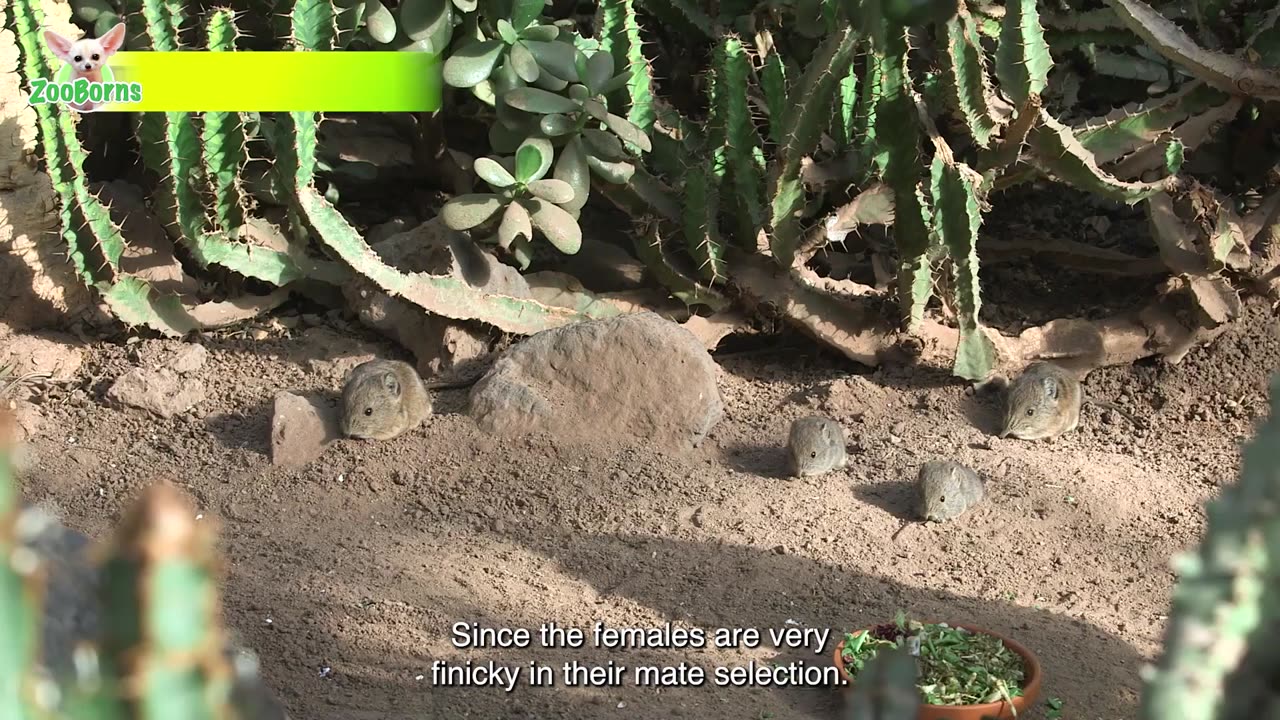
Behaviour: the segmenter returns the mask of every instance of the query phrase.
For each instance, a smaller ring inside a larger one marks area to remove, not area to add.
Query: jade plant
[[[170,485],[156,485],[146,492],[126,515],[102,553],[97,610],[99,636],[77,644],[68,675],[56,674],[42,654],[42,627],[46,612],[55,612],[75,598],[46,598],[46,557],[34,542],[54,521],[39,509],[21,504],[12,464],[14,419],[7,411],[0,411],[0,630],[6,641],[0,645],[0,717],[12,720],[91,720],[233,718],[240,720],[275,720],[281,716],[273,702],[257,704],[255,672],[227,652],[226,632],[221,619],[214,537],[209,522],[199,520],[186,498]]]

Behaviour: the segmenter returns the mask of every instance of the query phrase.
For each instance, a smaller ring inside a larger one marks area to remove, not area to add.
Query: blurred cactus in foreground
[[[917,674],[916,663],[908,648],[904,646],[880,652],[870,659],[858,674],[859,679],[851,691],[845,711],[845,720],[915,720],[921,704],[920,693],[917,687]]]
[[[51,538],[66,534],[52,543],[65,549],[75,545],[74,533],[59,529],[57,520],[38,508],[22,508],[12,467],[13,418],[0,410],[0,592],[0,699],[0,716],[6,720],[205,720],[277,720],[284,716],[273,701],[263,700],[254,670],[231,654],[220,617],[213,530],[208,520],[198,520],[188,500],[174,487],[162,484],[151,487],[128,512],[106,549],[97,582],[98,639],[68,637],[54,653],[69,652],[71,663],[56,662],[41,655],[56,644],[41,640],[47,621],[87,602],[89,581],[55,589],[49,580],[58,572],[77,565],[80,557],[56,557],[49,549]]]
[[[1271,385],[1271,415],[1243,452],[1241,477],[1206,506],[1207,526],[1200,547],[1177,558],[1174,566],[1180,577],[1174,590],[1162,657],[1148,678],[1140,719],[1145,720],[1241,720],[1280,717],[1280,591],[1280,375]]]

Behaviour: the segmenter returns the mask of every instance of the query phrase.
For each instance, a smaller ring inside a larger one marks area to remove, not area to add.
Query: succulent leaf
[[[503,101],[510,107],[527,112],[539,114],[563,114],[576,112],[581,109],[579,104],[563,96],[542,89],[531,87],[524,87],[512,90],[503,95]]]
[[[503,42],[496,40],[487,40],[472,43],[456,49],[444,63],[443,78],[448,85],[459,88],[471,88],[488,79],[497,67],[503,54]]]
[[[460,231],[468,230],[484,223],[494,216],[503,207],[503,201],[495,194],[469,194],[456,197],[447,202],[441,209],[440,215],[445,224],[452,229]]]
[[[546,237],[549,242],[564,254],[576,254],[580,248],[582,239],[581,230],[576,219],[570,213],[550,202],[534,197],[527,201],[532,209],[530,215],[533,226]]]

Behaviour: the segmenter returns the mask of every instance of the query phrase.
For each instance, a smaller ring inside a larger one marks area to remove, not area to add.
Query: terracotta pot
[[[998,633],[978,627],[961,623],[947,623],[952,627],[958,627],[973,632],[997,637],[1009,649],[1023,658],[1025,666],[1025,675],[1022,695],[1013,699],[1012,704],[1004,700],[976,705],[950,706],[921,704],[917,720],[1012,720],[1016,717],[1022,717],[1035,702],[1040,692],[1042,673],[1039,660],[1031,651],[1015,641]],[[849,681],[842,656],[844,642],[843,638],[835,649],[834,660],[841,677]],[[844,686],[846,690],[852,687],[852,680]],[[863,629],[852,633],[857,635],[867,630]]]

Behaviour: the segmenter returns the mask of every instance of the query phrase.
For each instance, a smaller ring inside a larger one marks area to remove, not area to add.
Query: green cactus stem
[[[838,151],[853,150],[857,137],[857,119],[856,114],[858,106],[858,75],[854,64],[839,83],[838,94],[833,109],[829,133]]]
[[[1098,167],[1094,157],[1068,128],[1042,109],[1039,122],[1031,131],[1027,140],[1033,151],[1030,156],[1033,164],[1044,173],[1076,187],[1119,202],[1134,204],[1156,193],[1169,188],[1174,180],[1172,176],[1151,183],[1122,181]]]
[[[769,136],[775,144],[781,145],[785,142],[786,128],[783,121],[790,107],[789,100],[789,84],[786,67],[779,52],[774,50],[765,57],[760,76],[761,89],[769,116]]]
[[[131,50],[172,52],[178,50],[178,37],[170,20],[170,12],[163,0],[121,0]],[[165,115],[158,112],[141,112],[134,115],[134,128],[144,166],[157,177],[163,177],[168,173],[166,148]]]
[[[615,108],[626,108],[628,120],[646,132],[651,131],[655,117],[654,100],[656,94],[651,65],[643,53],[641,32],[633,0],[602,0],[599,10],[602,28],[601,37],[601,49],[612,54],[615,68],[626,68],[628,75],[626,88],[617,91],[608,99]]]
[[[337,16],[332,0],[294,0],[289,15],[292,42],[298,48],[308,50],[332,50],[338,36]]]
[[[0,628],[4,628],[5,641],[0,644],[0,716],[17,720],[36,720],[34,673],[39,657],[39,633],[41,622],[39,610],[42,606],[43,587],[29,551],[23,552],[18,534],[18,524],[21,511],[11,458],[17,425],[16,420],[7,409],[0,408]]]
[[[1043,95],[1047,82],[1048,73],[1053,62],[1039,17],[1036,0],[1009,0],[1005,6],[1005,13],[996,54],[996,69],[1002,90],[1017,104],[1021,104],[1031,95]]]
[[[881,85],[875,115],[876,135],[879,149],[872,159],[886,183],[893,189],[895,206],[894,239],[902,258],[899,273],[899,298],[908,331],[915,331],[923,321],[925,307],[932,294],[932,253],[935,238],[929,224],[930,213],[923,192],[924,169],[920,160],[920,139],[922,132],[918,103],[907,68],[907,40],[905,31],[900,29],[886,35],[885,49],[878,59]]]
[[[645,0],[641,4],[644,9],[667,24],[689,35],[698,36],[705,40],[709,40],[717,36],[717,23],[696,3],[686,0]]]
[[[942,153],[935,153],[931,170],[934,225],[952,261],[955,280],[954,294],[958,311],[959,339],[953,370],[955,375],[970,380],[983,380],[991,374],[996,361],[994,344],[983,331],[979,316],[981,304],[977,249],[978,234],[982,219],[978,193],[983,178],[963,163],[946,163]]]
[[[733,209],[737,227],[737,244],[748,250],[754,250],[765,220],[763,167],[764,161],[759,138],[750,113],[747,94],[749,82],[749,61],[741,41],[733,35],[725,35],[717,47],[713,66],[717,79],[713,88],[717,119],[723,126],[725,138],[724,150],[731,192],[727,202]]]
[[[204,112],[201,139],[203,146],[204,171],[209,180],[213,203],[213,218],[215,227],[226,232],[245,224],[246,198],[240,183],[240,177],[247,159],[243,120],[238,112]],[[229,9],[219,9],[210,14],[207,24],[208,50],[215,52],[236,51],[235,42],[239,34],[235,24],[235,13]]]
[[[725,248],[718,226],[718,214],[720,198],[719,183],[714,167],[715,163],[714,158],[690,169],[685,184],[684,232],[690,254],[698,266],[698,270],[704,279],[711,282],[723,279],[725,272],[724,258]]]
[[[548,305],[531,300],[483,293],[459,278],[421,273],[404,274],[385,264],[338,211],[309,183],[298,191],[301,209],[325,246],[357,272],[393,297],[400,297],[436,315],[459,320],[475,320],[492,325],[502,331],[520,335],[528,335],[550,328],[585,320],[616,316],[622,312],[616,306],[600,300],[583,313]]]
[[[821,132],[829,122],[833,97],[841,79],[850,70],[852,57],[858,38],[853,29],[845,26],[827,36],[810,61],[792,96],[800,99],[784,115],[784,125],[787,129],[786,141],[780,151],[779,172],[772,191],[770,224],[772,228],[770,248],[777,263],[787,268],[795,261],[795,250],[801,239],[802,232],[800,215],[805,203],[805,191],[800,175],[802,160],[811,153],[818,143]]]
[[[855,128],[856,152],[858,164],[862,171],[856,179],[859,185],[864,185],[870,181],[873,172],[883,173],[884,167],[877,131],[876,112],[884,96],[884,58],[881,53],[870,52],[864,55],[865,65],[855,113]]]
[[[728,300],[717,291],[678,269],[676,260],[667,253],[663,245],[660,229],[661,222],[649,222],[646,230],[634,234],[634,246],[639,258],[673,297],[691,307],[698,305],[705,306],[717,312],[728,307]]]
[[[959,13],[944,25],[939,27],[940,40],[946,49],[942,54],[947,81],[943,84],[953,110],[965,124],[974,140],[982,148],[988,147],[993,138],[1007,122],[1007,113],[999,113],[996,108],[1000,102],[990,81],[986,66],[986,61],[975,24],[962,4]]]
[[[1018,162],[1030,131],[1039,121],[1042,100],[1040,96],[1033,94],[1027,98],[1017,112],[1002,138],[988,150],[979,152],[980,165],[984,176],[984,184],[983,193],[989,191],[998,176],[1007,168]]]
[[[1148,102],[1115,110],[1103,117],[1092,119],[1074,127],[1073,132],[1080,144],[1093,155],[1097,164],[1102,165],[1119,159],[1156,141],[1193,116],[1226,103],[1231,98],[1226,94],[1201,82],[1192,82],[1175,92]]]
[[[176,298],[161,296],[144,280],[120,275],[119,264],[125,244],[107,209],[90,191],[82,168],[87,155],[80,142],[71,112],[61,105],[35,104],[42,145],[49,159],[46,168],[59,199],[59,215],[72,265],[85,284],[97,290],[105,303],[127,325],[142,325],[172,335],[184,333],[197,326]],[[26,77],[52,77],[54,60],[38,33],[43,24],[43,12],[39,5],[28,0],[16,0],[10,4],[14,25],[22,54],[22,68]]]

